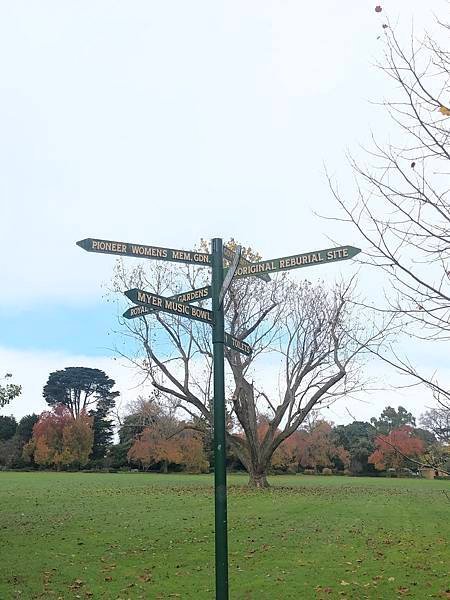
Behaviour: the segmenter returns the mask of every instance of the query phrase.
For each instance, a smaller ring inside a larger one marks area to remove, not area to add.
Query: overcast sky
[[[374,102],[393,94],[390,82],[373,66],[382,57],[382,25],[388,17],[407,37],[413,23],[417,34],[433,25],[432,10],[438,13],[446,1],[385,0],[381,14],[374,11],[376,3],[368,0],[308,2],[297,0],[151,1],[0,1],[0,221],[1,225],[0,372],[12,372],[23,388],[23,395],[2,411],[20,416],[45,409],[41,391],[50,371],[75,365],[98,366],[115,378],[125,403],[140,392],[134,372],[110,352],[117,311],[104,300],[104,286],[111,277],[114,257],[89,254],[74,245],[77,239],[94,237],[189,249],[202,238],[233,237],[269,258],[330,247],[330,241],[359,246],[355,233],[314,215],[338,212],[326,184],[324,165],[344,184],[352,177],[344,156],[346,149],[358,154],[373,130],[379,139],[388,139],[390,123]],[[417,390],[370,392],[360,402],[335,404],[328,418],[340,423],[350,420],[347,410],[361,420],[380,413],[386,404],[405,405],[417,415],[432,402],[427,393]],[[355,273],[355,264],[321,266],[321,273],[308,275],[333,280]],[[431,367],[440,354],[414,349],[416,360]],[[375,293],[374,280],[361,273],[361,293]],[[395,376],[374,363],[370,370],[392,382]]]

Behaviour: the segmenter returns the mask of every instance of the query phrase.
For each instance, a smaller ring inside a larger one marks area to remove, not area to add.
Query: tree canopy
[[[104,372],[98,369],[85,367],[68,367],[64,369],[50,373],[48,380],[44,387],[43,394],[46,401],[51,407],[60,404],[66,406],[73,418],[77,418],[83,411],[87,412],[90,407],[94,407],[97,403],[114,404],[115,399],[120,393],[112,390],[116,382],[107,376]]]
[[[225,349],[227,368],[227,429],[228,443],[249,472],[251,484],[266,486],[266,473],[274,453],[283,442],[298,429],[311,410],[319,405],[324,406],[365,384],[358,370],[358,357],[381,343],[385,332],[360,319],[352,307],[353,282],[328,287],[306,281],[298,282],[285,275],[278,275],[269,284],[254,277],[238,279],[232,283],[224,303],[226,328],[231,335],[250,344],[254,350],[251,356],[244,356],[231,349]],[[123,322],[125,335],[136,343],[127,356],[165,400],[195,419],[210,425],[212,420],[212,350],[208,325],[158,312]],[[155,263],[130,269],[121,261],[117,265],[113,283],[115,291],[119,293],[135,287],[168,296],[186,289],[195,289],[208,283],[209,271],[195,267]],[[279,389],[264,389],[259,374],[269,356],[279,370],[273,377],[279,381]],[[269,425],[262,440],[258,435],[258,416],[267,414]],[[245,253],[246,259],[253,260],[258,257],[250,248]],[[234,431],[234,422],[242,429],[243,435]]]
[[[416,422],[415,417],[403,407],[399,406],[397,410],[395,408],[388,406],[383,411],[378,419],[373,417],[369,420],[378,433],[387,434],[396,429],[398,429],[405,425],[409,425],[415,428]]]
[[[43,391],[44,398],[50,406],[65,405],[74,419],[77,419],[81,414],[86,413],[93,417],[93,429],[94,439],[92,455],[94,459],[103,458],[112,441],[113,435],[113,422],[110,416],[115,405],[116,399],[119,395],[119,391],[112,391],[115,381],[107,376],[104,372],[98,369],[85,367],[69,367],[62,370],[51,372]]]
[[[13,383],[8,383],[5,385],[0,384],[0,408],[5,406],[15,398],[21,394],[22,388],[21,386]],[[12,378],[12,374],[7,372],[2,380],[8,380]]]

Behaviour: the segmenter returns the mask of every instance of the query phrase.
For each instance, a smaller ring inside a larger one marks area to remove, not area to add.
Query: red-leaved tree
[[[180,431],[167,435],[158,423],[148,427],[136,438],[127,455],[130,462],[136,462],[147,468],[160,463],[162,472],[167,472],[169,464],[183,465],[189,472],[202,472],[207,470],[209,466],[203,447],[201,434],[197,432],[180,426]]]
[[[404,426],[392,431],[387,436],[379,435],[375,437],[376,449],[368,458],[368,462],[373,464],[377,470],[384,470],[389,468],[398,469],[407,466],[409,463],[408,458],[415,460],[424,452],[424,443],[419,437],[415,436],[412,428],[408,426]]]
[[[38,464],[46,466],[55,466],[59,468],[63,465],[67,466],[72,465],[82,466],[87,463],[92,449],[93,439],[92,418],[82,412],[75,420],[65,405],[58,405],[51,411],[46,411],[41,414],[38,422],[34,425],[32,439],[24,446],[23,455],[29,460],[33,459]]]

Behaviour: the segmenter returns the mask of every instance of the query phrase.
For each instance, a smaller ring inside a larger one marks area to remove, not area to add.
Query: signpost
[[[201,265],[210,265],[211,261],[211,254],[194,251],[188,251],[152,246],[131,243],[90,238],[85,239],[77,242],[77,245],[87,251],[92,252],[139,258],[143,258]]]
[[[157,310],[177,315],[178,316],[184,316],[196,320],[208,323],[213,324],[213,314],[210,310],[182,303],[175,300],[140,290],[135,288],[125,292],[125,294],[130,300],[136,304],[142,305],[153,310]]]
[[[351,246],[345,246],[289,256],[253,263],[242,258],[240,249],[235,253],[223,247],[221,238],[212,239],[212,254],[88,238],[76,243],[88,252],[94,252],[194,264],[212,267],[211,286],[188,291],[168,298],[135,288],[125,292],[126,296],[137,305],[128,309],[123,316],[130,319],[160,311],[208,323],[212,326],[214,397],[215,514],[215,554],[216,600],[228,600],[227,503],[226,468],[225,395],[224,384],[224,344],[231,349],[249,356],[252,350],[249,344],[232,336],[224,331],[224,320],[223,299],[234,277],[256,276],[266,281],[270,280],[269,273],[351,259],[361,251]],[[188,303],[212,298],[212,311]],[[224,258],[231,263],[229,269],[224,269]]]
[[[188,303],[211,298],[212,290],[210,286],[204,286],[204,287],[177,294],[168,298],[168,300],[172,300],[176,302]],[[138,305],[140,306],[135,306],[128,309],[122,314],[124,318],[131,319],[151,314],[156,309],[152,309],[145,305]]]
[[[224,343],[226,346],[230,348],[248,356],[252,355],[252,350],[251,346],[242,340],[236,338],[225,332]]]

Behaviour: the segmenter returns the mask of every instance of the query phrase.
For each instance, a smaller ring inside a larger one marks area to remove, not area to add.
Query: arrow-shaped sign
[[[151,259],[185,263],[190,263],[200,265],[211,265],[211,258],[210,254],[194,251],[188,251],[124,242],[88,238],[83,240],[78,241],[77,245],[87,251],[100,253]]]
[[[252,354],[252,349],[250,345],[243,341],[236,338],[225,332],[224,342],[226,346],[227,346],[231,349],[239,352],[249,356]]]
[[[188,303],[211,298],[212,291],[210,286],[204,286],[204,287],[191,290],[177,294],[168,298],[170,300],[174,300],[177,302]],[[138,306],[131,307],[122,314],[124,318],[131,319],[150,314],[154,311],[147,306],[140,305]]]
[[[224,245],[223,249],[223,253],[224,257],[227,261],[232,262],[234,257],[234,253],[231,249]],[[260,274],[255,274],[255,276],[267,282],[270,281],[270,276],[266,273],[258,273]],[[248,266],[254,264],[256,264],[249,261],[245,258],[241,256],[240,263],[243,266]]]
[[[287,270],[338,261],[350,259],[357,255],[361,250],[351,246],[340,247],[322,250],[273,259],[247,265],[239,266],[236,271],[235,277],[243,277],[255,275],[261,273],[267,273]]]
[[[242,246],[237,246],[234,256],[223,282],[221,290],[219,296],[219,306],[221,306],[223,302],[226,293],[228,289],[231,284],[232,280],[238,266],[241,257],[242,251]]]
[[[193,306],[168,298],[154,294],[136,288],[125,291],[125,294],[133,303],[138,304],[153,310],[157,310],[177,315],[186,317],[211,324],[213,323],[213,315],[212,311],[202,308]],[[137,314],[133,316],[143,316]]]

